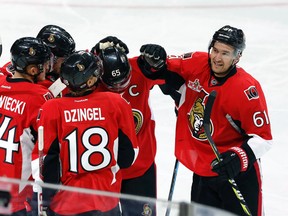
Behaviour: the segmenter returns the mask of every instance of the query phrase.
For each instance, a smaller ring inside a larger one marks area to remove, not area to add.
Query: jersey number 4
[[[19,141],[18,143],[14,141],[15,136],[16,132],[16,126],[11,128],[9,128],[9,124],[12,119],[11,117],[5,116],[3,121],[0,126],[0,148],[5,150],[6,154],[5,155],[5,162],[8,163],[12,164],[13,162],[13,152],[18,152],[19,148]],[[7,134],[7,138],[4,138],[4,135]]]

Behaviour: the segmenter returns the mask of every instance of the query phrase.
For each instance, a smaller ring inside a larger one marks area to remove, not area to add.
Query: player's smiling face
[[[232,64],[238,60],[236,60],[235,51],[233,47],[220,42],[216,41],[213,47],[211,48],[210,52],[211,66],[215,76],[218,77],[224,77],[229,73],[229,69]]]

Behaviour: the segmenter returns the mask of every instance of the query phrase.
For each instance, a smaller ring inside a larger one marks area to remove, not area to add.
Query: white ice
[[[264,205],[267,216],[281,216],[288,215],[288,210],[285,206],[288,202],[288,178],[287,141],[288,131],[286,127],[288,123],[288,71],[286,67],[288,63],[288,23],[288,0],[240,0],[236,1],[222,0],[164,0],[117,0],[84,0],[0,0],[0,33],[3,45],[3,54],[0,60],[0,66],[9,61],[9,50],[13,42],[17,39],[24,36],[36,36],[39,30],[46,24],[54,24],[64,27],[74,38],[77,44],[76,49],[89,49],[99,40],[109,35],[114,35],[126,42],[130,49],[129,58],[139,54],[139,48],[146,43],[156,43],[165,47],[168,54],[180,54],[194,50],[206,51],[210,39],[214,31],[226,24],[242,28],[246,34],[247,42],[247,47],[239,64],[260,81],[266,96],[274,139],[274,147],[262,159]],[[168,97],[161,94],[157,87],[151,93],[151,104],[153,108],[156,121],[156,133],[158,141],[158,151],[156,159],[158,166],[158,198],[167,199],[175,160],[174,149],[175,114],[172,100]],[[189,201],[192,178],[192,173],[181,165],[178,172],[173,201]]]

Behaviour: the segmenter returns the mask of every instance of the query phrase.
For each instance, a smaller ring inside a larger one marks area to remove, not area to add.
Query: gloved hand
[[[235,177],[241,172],[243,172],[247,170],[248,166],[248,157],[244,149],[243,149],[239,147],[232,147],[227,151],[221,154],[220,156],[220,160],[219,162],[217,158],[213,160],[211,164],[212,170],[213,171],[217,173],[218,173],[219,177],[223,178],[224,179],[230,179]]]
[[[38,216],[38,206],[37,193],[33,192],[32,200],[28,198],[25,203],[24,202],[26,208],[27,216]],[[47,202],[43,201],[42,214],[44,216],[51,216],[55,214],[49,209],[48,204]]]
[[[151,67],[157,71],[162,69],[165,64],[166,66],[166,62],[167,56],[165,49],[162,46],[154,44],[145,44],[147,45],[142,45],[140,49],[141,55],[146,63]]]
[[[114,46],[121,50],[123,52],[127,54],[129,53],[129,50],[126,44],[116,37],[112,36],[109,36],[99,41],[91,50],[91,51],[94,55],[98,55],[100,52],[100,51],[112,46]]]

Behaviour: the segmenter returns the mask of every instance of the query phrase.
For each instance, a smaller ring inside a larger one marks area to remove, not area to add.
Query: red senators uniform
[[[155,123],[155,121],[149,105],[149,99],[150,91],[153,87],[155,85],[164,83],[164,81],[158,80],[151,80],[145,77],[138,67],[137,60],[138,57],[128,59],[132,69],[131,74],[132,74],[129,86],[127,87],[123,93],[121,93],[122,97],[131,105],[133,113],[139,148],[139,154],[134,164],[130,167],[126,169],[122,169],[123,179],[129,179],[141,176],[147,171],[154,161],[156,153]],[[97,88],[97,90],[102,91],[107,91],[107,89],[102,85]]]
[[[208,62],[208,53],[197,52],[186,54],[180,57],[171,57],[167,59],[168,70],[175,72],[185,79],[185,84],[182,88],[182,95],[179,106],[177,122],[175,153],[180,162],[197,174],[201,176],[216,176],[217,174],[211,171],[210,163],[216,157],[208,142],[202,126],[205,106],[209,92],[216,89],[218,97],[216,98],[211,117],[211,128],[212,136],[220,153],[225,151],[234,146],[241,146],[246,140],[257,160],[270,149],[272,141],[271,131],[266,102],[260,84],[250,75],[241,68],[237,67],[230,76],[223,79],[217,79],[211,74]]]
[[[31,160],[30,155],[34,146],[36,138],[35,135],[37,114],[39,109],[44,102],[53,97],[48,90],[40,85],[34,84],[24,79],[12,79],[8,76],[0,76],[0,128],[1,126],[0,135],[0,159],[1,163],[0,170],[0,176],[4,176],[10,178],[14,178],[25,181],[31,180]],[[32,190],[30,186],[20,184],[12,187],[12,212],[15,212],[25,208],[24,203],[25,199],[32,196]]]
[[[13,75],[14,71],[14,69],[11,63],[12,62],[8,62],[1,68],[0,69],[0,75],[11,76]]]
[[[120,170],[121,167],[127,167],[132,164],[125,164],[125,154],[131,150],[137,151],[137,140],[133,123],[133,118],[130,105],[118,94],[109,92],[98,92],[94,91],[80,97],[64,97],[51,100],[44,104],[40,113],[39,125],[44,126],[44,165],[43,174],[44,182],[61,183],[66,186],[71,186],[111,192],[119,193],[122,179]],[[105,197],[93,194],[72,193],[68,191],[63,190],[56,193],[50,205],[51,210],[62,215],[77,214],[95,210],[108,211],[118,206],[119,198]],[[38,165],[37,161],[38,153],[36,147],[33,153],[33,172],[38,169]],[[121,141],[119,135],[120,133],[128,140],[129,146],[125,146]],[[57,171],[55,164],[61,160],[61,167]],[[136,160],[133,157],[131,161]],[[120,153],[123,155],[119,158]]]

